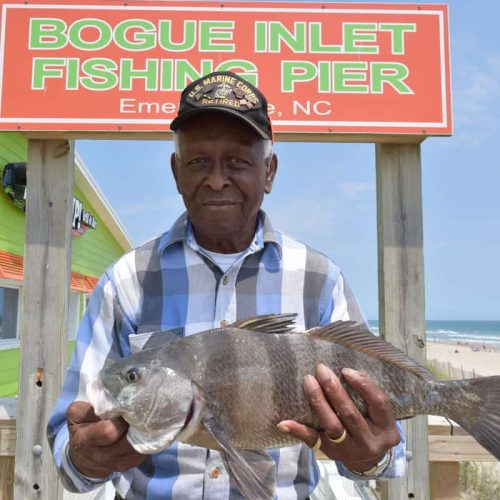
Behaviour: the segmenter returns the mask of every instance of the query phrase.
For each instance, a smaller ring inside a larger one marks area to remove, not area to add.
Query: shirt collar
[[[161,255],[166,249],[172,245],[180,242],[185,243],[195,250],[200,250],[196,242],[194,236],[193,228],[187,212],[186,211],[177,219],[169,230],[161,236],[158,248],[158,251]],[[266,243],[273,244],[277,251],[279,259],[281,259],[282,252],[280,240],[274,229],[268,216],[262,209],[258,214],[258,222],[255,236],[250,245],[249,249],[252,253],[263,249]]]

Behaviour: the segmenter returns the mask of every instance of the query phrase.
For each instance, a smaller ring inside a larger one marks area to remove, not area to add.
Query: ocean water
[[[433,341],[447,343],[468,343],[476,345],[482,345],[483,343],[490,346],[500,348],[500,321],[480,321],[464,320],[460,321],[454,320],[428,320],[426,323],[426,336],[428,341]],[[373,332],[378,334],[378,321],[369,320],[369,324]]]

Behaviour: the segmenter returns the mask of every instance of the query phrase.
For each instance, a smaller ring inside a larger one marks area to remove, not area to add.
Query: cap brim
[[[246,117],[241,112],[224,107],[211,106],[202,108],[194,109],[185,112],[180,116],[176,117],[171,123],[169,128],[175,132],[178,130],[180,126],[192,117],[202,113],[211,112],[220,112],[237,118],[251,127],[258,135],[264,139],[273,140],[270,136],[261,129],[252,121]]]

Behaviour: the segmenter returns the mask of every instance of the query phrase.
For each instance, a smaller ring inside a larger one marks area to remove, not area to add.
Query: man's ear
[[[178,177],[178,171],[179,167],[177,158],[176,153],[172,153],[170,160],[172,173],[176,184],[177,190],[179,194],[182,194],[180,189]]]
[[[277,155],[273,153],[271,157],[268,161],[266,167],[265,188],[264,190],[266,194],[271,193],[274,180],[277,171],[278,165],[278,160]]]

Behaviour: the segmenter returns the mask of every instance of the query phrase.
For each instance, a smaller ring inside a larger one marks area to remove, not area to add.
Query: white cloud
[[[273,202],[269,200],[264,208],[272,217],[273,225],[289,234],[302,239],[306,236],[317,232],[324,231],[325,226],[330,228],[336,223],[335,208],[329,200],[318,198],[294,198],[287,204]]]
[[[479,67],[479,60],[470,60],[462,64],[456,74],[456,78],[453,84],[454,117],[456,138],[459,141],[469,145],[476,146],[496,135],[500,132],[500,54],[496,54],[485,59]]]
[[[120,206],[117,210],[118,216],[123,217],[140,215],[144,214],[147,215],[159,212],[164,213],[167,211],[174,211],[179,214],[185,210],[180,195],[176,197],[168,197],[161,199],[154,199],[150,197],[143,198],[137,201]]]
[[[370,182],[341,182],[340,185],[343,194],[348,198],[357,198],[364,195],[374,192],[375,188],[374,184]]]

